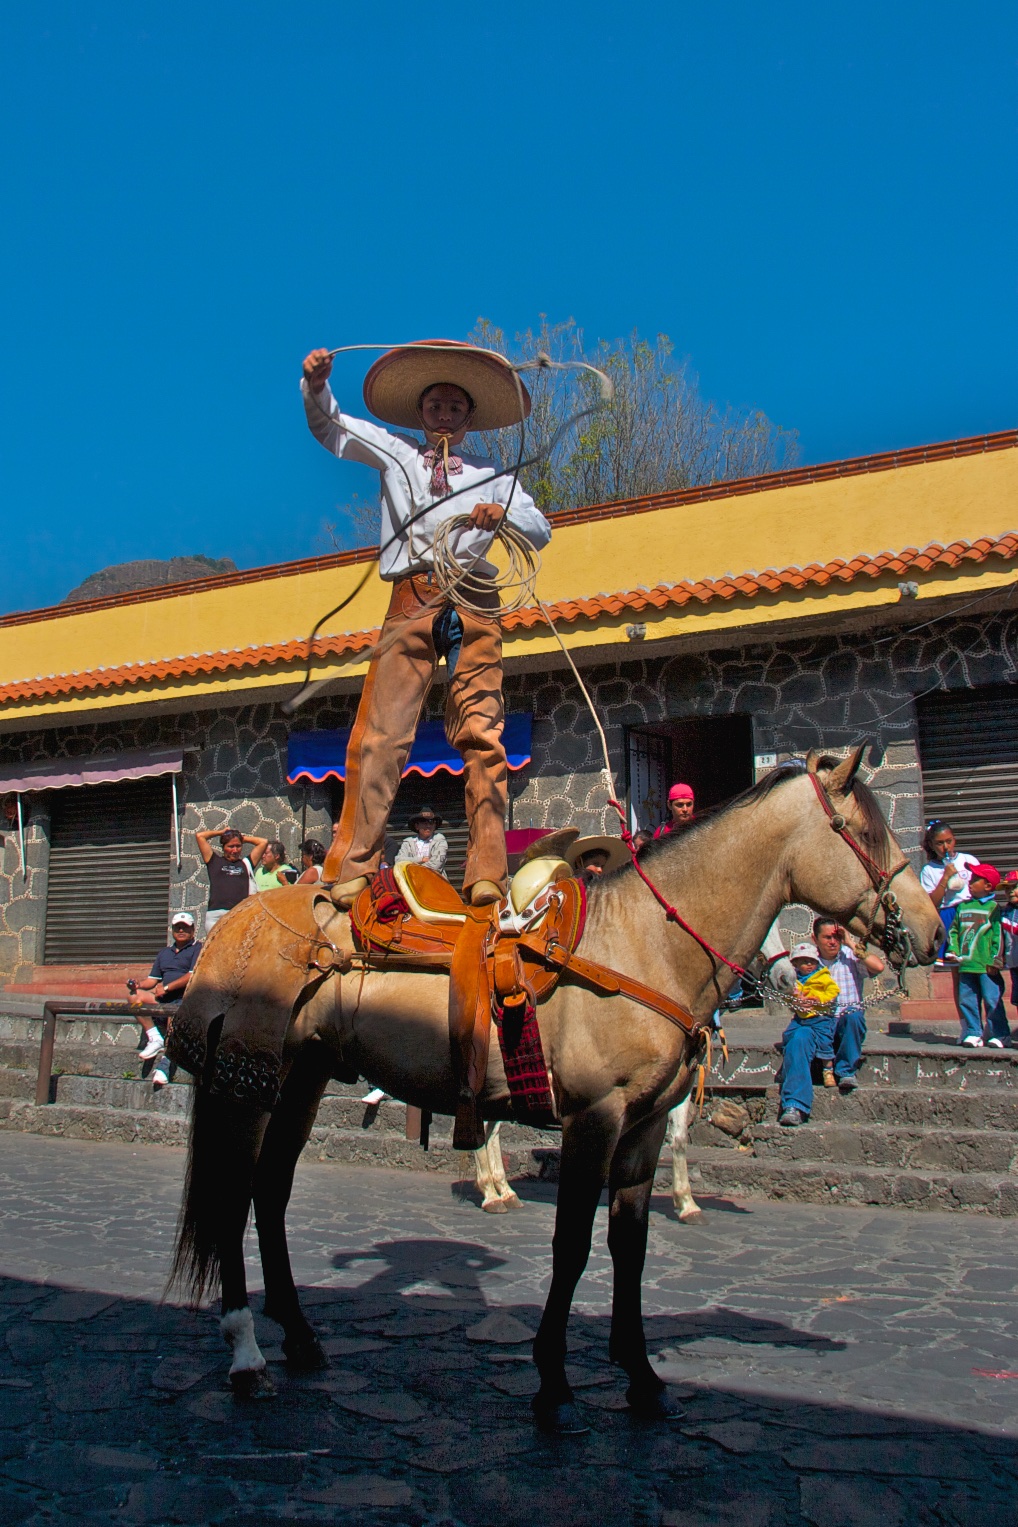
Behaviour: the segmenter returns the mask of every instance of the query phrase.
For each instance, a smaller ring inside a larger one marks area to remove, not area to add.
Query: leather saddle
[[[493,1014],[506,1058],[506,1033],[520,1033],[527,1024],[541,1056],[535,1009],[565,975],[608,995],[624,995],[656,1011],[694,1037],[702,1027],[683,1008],[655,989],[576,954],[586,914],[585,889],[562,859],[536,857],[516,872],[504,903],[480,907],[469,906],[449,882],[425,866],[409,863],[379,873],[351,907],[351,926],[361,960],[370,968],[439,968],[449,971],[449,1034],[458,1098],[453,1142],[456,1149],[476,1149],[484,1140],[478,1100],[485,1082]],[[512,1067],[507,1063],[507,1077],[513,1091]],[[551,1107],[550,1086],[543,1091]]]

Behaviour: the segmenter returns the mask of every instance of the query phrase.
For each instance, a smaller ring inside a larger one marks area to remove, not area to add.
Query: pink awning
[[[35,762],[0,765],[0,793],[33,791],[91,785],[181,773],[183,761],[183,748],[131,749],[120,753],[81,758],[39,760]]]

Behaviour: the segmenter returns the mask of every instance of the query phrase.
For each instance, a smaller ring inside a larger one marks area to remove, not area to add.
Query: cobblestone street
[[[681,1427],[634,1423],[624,1409],[622,1376],[606,1362],[610,1278],[602,1210],[572,1329],[573,1382],[593,1430],[589,1437],[554,1443],[534,1432],[527,1403],[535,1383],[528,1352],[550,1266],[551,1190],[532,1186],[521,1209],[499,1218],[480,1214],[470,1185],[423,1174],[313,1164],[300,1168],[290,1222],[295,1274],[334,1364],[328,1373],[292,1380],[279,1361],[278,1328],[258,1320],[280,1393],[275,1401],[238,1409],[226,1388],[227,1357],[213,1317],[160,1304],[185,1158],[176,1150],[0,1135],[0,1323],[0,1521],[158,1523],[332,1521],[359,1524],[611,1527],[892,1526],[919,1523],[1012,1527],[1018,1516],[1018,1338],[1014,1318],[1018,1255],[1011,1222],[963,1216],[707,1200],[698,1226],[678,1225],[666,1199],[655,1199],[645,1291],[651,1353],[688,1410]]]

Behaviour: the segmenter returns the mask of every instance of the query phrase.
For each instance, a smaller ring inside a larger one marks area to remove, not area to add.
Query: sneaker
[[[823,1086],[826,1088],[833,1088],[837,1085],[833,1067],[825,1065],[822,1074]]]
[[[780,1126],[789,1127],[797,1127],[807,1123],[807,1116],[803,1114],[800,1110],[793,1108],[788,1108],[781,1113],[778,1121]]]
[[[858,1089],[859,1085],[858,1081],[854,1075],[846,1075],[838,1080],[839,1091],[844,1095],[848,1095]]]
[[[140,1052],[139,1058],[144,1061],[155,1057],[164,1049],[164,1038],[157,1028],[153,1027],[148,1032],[148,1038],[144,1047]]]
[[[151,1079],[154,1091],[160,1090],[168,1084],[169,1080],[168,1074],[159,1067],[152,1074]]]
[[[997,1037],[992,1037],[987,1042],[987,1046],[998,1049],[1003,1049],[1009,1046],[1009,1042]]]
[[[984,1042],[982,1037],[977,1035],[969,1035],[960,1041],[963,1046],[973,1048],[979,1048],[984,1047]]]

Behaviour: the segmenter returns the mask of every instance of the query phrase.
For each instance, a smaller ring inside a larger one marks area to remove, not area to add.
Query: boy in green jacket
[[[1011,1034],[1004,1010],[1002,979],[997,979],[1003,963],[1003,938],[1001,926],[1001,909],[997,906],[994,894],[1002,879],[994,866],[976,863],[970,869],[969,898],[959,904],[948,938],[948,957],[958,970],[958,1003],[962,1029],[961,1044],[972,1048],[983,1047],[983,1008],[990,1035],[987,1043],[994,1048],[1010,1047]]]

